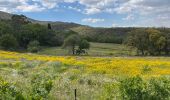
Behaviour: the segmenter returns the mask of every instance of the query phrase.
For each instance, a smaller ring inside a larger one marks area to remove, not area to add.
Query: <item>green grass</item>
[[[88,55],[91,56],[134,56],[136,54],[135,50],[131,49],[129,49],[131,48],[124,45],[109,43],[90,43],[91,45],[90,49],[88,51]],[[38,54],[54,55],[64,56],[67,55],[71,54],[69,52],[69,51],[70,50],[64,49],[61,47],[54,47],[50,48],[46,47],[42,49]]]

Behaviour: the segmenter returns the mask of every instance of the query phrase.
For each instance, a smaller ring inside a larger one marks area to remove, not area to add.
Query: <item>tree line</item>
[[[13,15],[11,20],[1,20],[0,23],[0,48],[5,50],[20,51],[24,51],[37,52],[42,48],[40,47],[47,46],[51,47],[58,46],[68,47],[73,46],[79,46],[79,52],[81,53],[85,48],[89,48],[89,45],[88,41],[83,38],[80,36],[75,32],[70,30],[56,31],[52,30],[52,26],[50,24],[44,25],[43,25],[32,23],[29,21],[28,21],[26,17],[22,15]],[[83,43],[88,46],[84,47],[82,47]],[[73,38],[79,38],[77,39],[71,39]],[[76,40],[75,42],[72,40]],[[66,42],[69,41],[68,43]],[[75,53],[75,48],[74,51]],[[75,54],[74,52],[73,54]]]
[[[115,40],[115,35],[114,33],[112,37],[111,35],[112,29],[109,30],[111,31],[101,30],[102,32],[106,32],[105,34],[101,34],[102,33],[98,31],[100,34],[101,35],[89,33],[91,37],[95,39],[96,40],[92,40],[82,35],[80,35],[76,32],[71,30],[65,30],[59,31],[53,30],[53,26],[50,24],[43,25],[32,23],[23,15],[13,15],[11,20],[0,20],[0,49],[11,50],[37,52],[44,46],[52,47],[57,46],[63,46],[64,48],[68,48],[71,52],[73,54],[78,54],[87,53],[87,49],[91,48],[90,47],[90,43],[87,41],[96,41],[100,40],[105,42],[114,41],[118,43],[122,43],[123,40],[126,45],[127,45],[137,49],[138,56],[139,55],[150,55],[154,56],[161,55],[169,55],[170,49],[170,29],[166,28],[127,28],[127,29],[125,33],[121,33],[120,36],[121,38]],[[119,28],[115,31],[121,31],[121,27],[119,30]],[[127,35],[126,37],[125,34],[128,30],[129,31]],[[107,41],[104,40],[109,40]]]
[[[131,46],[137,49],[138,56],[139,55],[149,55],[153,56],[162,55],[169,55],[170,49],[170,30],[167,30],[163,28],[161,29],[150,28],[147,28],[143,29],[137,29],[130,32],[129,33],[125,41],[125,45],[126,44],[129,46]]]

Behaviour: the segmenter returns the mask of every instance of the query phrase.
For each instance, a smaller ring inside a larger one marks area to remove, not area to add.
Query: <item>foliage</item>
[[[27,17],[26,17],[22,15],[13,15],[11,19],[12,20],[1,20],[0,23],[0,38],[3,35],[10,34],[14,36],[12,37],[15,37],[18,43],[18,48],[17,46],[16,50],[22,49],[27,49],[28,44],[32,41],[37,40],[40,44],[42,46],[47,46],[51,47],[56,46],[61,46],[63,43],[65,36],[63,33],[62,35],[63,31],[61,34],[57,34],[56,32],[52,30],[52,28],[51,24],[48,24],[48,28],[46,25],[42,25],[34,23],[32,23],[29,21],[28,21]],[[72,33],[70,32],[68,32],[68,35]],[[51,26],[51,29],[47,29],[50,28]],[[6,48],[9,49],[11,48]]]
[[[85,49],[89,49],[90,47],[90,43],[86,40],[82,39],[84,40],[81,40],[79,44],[79,48],[80,50]]]
[[[31,82],[32,86],[32,99],[35,100],[41,100],[43,98],[47,98],[49,93],[50,93],[50,92],[52,88],[53,84],[52,80],[48,77],[47,79],[47,77],[43,77],[40,75],[36,75],[32,78]]]
[[[137,57],[130,58],[126,57],[88,57],[66,56],[54,56],[42,55],[23,53],[0,51],[0,76],[4,78],[5,82],[9,83],[9,86],[14,88],[17,92],[17,98],[25,98],[29,100],[34,99],[40,100],[42,99],[57,100],[74,99],[74,89],[77,89],[77,97],[82,100],[87,100],[91,99],[96,100],[102,100],[106,99],[110,100],[114,99],[119,100],[123,99],[121,94],[124,94],[125,99],[128,100],[133,93],[136,98],[142,94],[143,98],[146,97],[145,100],[169,100],[169,90],[170,58],[168,57],[147,57],[149,58]],[[5,95],[9,95],[10,99],[16,98],[11,96],[11,91],[8,93],[7,91]],[[119,88],[120,85],[123,88],[122,92]],[[141,76],[136,78],[137,74]],[[168,78],[159,78],[163,76]],[[126,93],[127,90],[132,92]],[[119,79],[123,79],[121,83]]]
[[[64,47],[70,47],[72,51],[73,56],[75,53],[75,47],[79,44],[80,40],[80,39],[79,35],[69,35],[71,36],[67,37],[65,41],[64,42],[63,48]]]
[[[17,48],[18,44],[17,40],[16,39],[13,35],[7,34],[3,35],[0,37],[0,45],[3,49],[8,50],[15,50]]]
[[[155,79],[155,78],[152,79],[148,82],[143,80],[141,77],[137,76],[138,77],[129,78],[122,81],[121,80],[120,88],[121,94],[123,99],[130,100],[169,100],[170,98],[170,90],[169,83],[170,85],[170,80],[166,78]]]
[[[138,51],[140,51],[142,55],[147,55],[149,52],[149,55],[161,55],[162,53],[164,54],[168,54],[167,48],[169,48],[169,45],[167,45],[169,40],[168,34],[166,35],[162,33],[158,30],[154,29],[136,29],[138,30],[131,31],[125,42],[128,45],[134,47],[138,49]]]
[[[0,99],[4,100],[11,99],[21,100],[25,100],[22,94],[18,91],[17,91],[15,86],[14,85],[14,84],[9,83],[5,81],[5,80],[0,77]]]
[[[29,49],[27,50],[33,53],[37,53],[40,49],[40,43],[39,42],[35,40],[36,41],[32,41],[29,43],[27,48]]]

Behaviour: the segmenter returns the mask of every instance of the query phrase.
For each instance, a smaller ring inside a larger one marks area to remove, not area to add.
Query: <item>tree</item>
[[[85,39],[81,40],[81,42],[79,44],[79,48],[80,50],[85,49],[89,49],[90,47],[90,43],[86,40]]]
[[[54,43],[53,43],[49,41],[53,40],[54,37],[55,39],[55,34],[52,30],[48,30],[45,26],[38,24],[33,24],[29,23],[31,24],[24,25],[21,31],[20,32],[20,36],[18,40],[20,40],[21,45],[22,44],[24,43],[24,48],[26,44],[27,46],[29,42],[35,40],[39,41],[40,45],[47,46],[53,46]]]
[[[167,36],[159,31],[160,30],[154,29],[148,29],[144,30],[140,29],[137,29],[137,30],[130,32],[129,36],[127,38],[126,44],[133,47],[136,47],[142,54],[143,56],[145,53],[145,52],[149,53],[151,55],[161,55],[163,51],[164,52],[168,50],[167,48],[168,46],[168,40]]]
[[[69,36],[65,39],[63,47],[70,47],[72,51],[73,56],[75,53],[75,47],[79,45],[80,40],[80,36],[78,35],[74,35],[76,34],[72,35]]]
[[[159,54],[160,56],[162,49],[163,51],[163,47],[164,49],[166,44],[166,39],[160,31],[155,29],[147,29],[146,31],[149,36],[149,46],[148,50],[151,55],[158,55]]]
[[[12,24],[13,28],[17,31],[21,29],[21,26],[26,24],[30,23],[27,18],[26,16],[22,15],[13,15],[12,18]]]
[[[33,53],[37,53],[39,51],[40,47],[40,43],[36,40],[32,41],[28,44],[28,51],[32,52]]]
[[[10,50],[15,50],[17,48],[18,44],[17,40],[16,39],[13,35],[7,34],[4,35],[3,34],[1,38],[0,36],[0,45],[3,49]]]
[[[13,31],[11,25],[7,22],[3,21],[5,22],[1,21],[0,22],[0,36],[4,35],[5,34],[10,34],[8,33],[13,34]]]
[[[166,44],[166,38],[162,36],[157,40],[156,46],[157,44],[158,51],[160,56],[162,50],[165,48]]]
[[[51,30],[52,28],[50,23],[48,23],[48,29]]]
[[[146,54],[145,53],[146,50],[147,52],[148,42],[148,35],[145,31],[144,29],[138,29],[131,31],[129,34],[129,35],[126,40],[125,43],[126,44],[129,46],[131,46],[137,48],[137,50],[141,52],[142,55]]]
[[[64,37],[62,35],[58,34],[57,34],[49,40],[49,44],[52,44],[49,46],[62,46],[64,42]]]

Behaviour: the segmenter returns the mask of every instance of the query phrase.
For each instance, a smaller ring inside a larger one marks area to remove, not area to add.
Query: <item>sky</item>
[[[33,19],[45,21],[56,21],[71,22],[97,27],[170,27],[170,0],[0,0],[0,11],[3,11],[16,14],[23,14]]]

